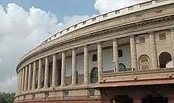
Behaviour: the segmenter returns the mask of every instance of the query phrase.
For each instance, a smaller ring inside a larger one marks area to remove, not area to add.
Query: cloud
[[[64,17],[62,23],[63,21],[64,27],[65,28],[71,26],[73,24],[79,23],[79,22],[89,18],[91,16],[85,15],[81,16],[77,15],[72,15],[74,16],[68,16]]]
[[[11,91],[15,92],[17,83],[16,82],[17,78],[18,77],[15,76],[7,78],[7,80],[2,83],[1,83],[0,87],[0,91],[11,92]]]
[[[119,0],[95,0],[94,8],[95,6],[95,8],[100,14],[103,13],[115,10],[128,6],[142,2],[147,1],[149,0],[123,0],[117,1]]]
[[[1,47],[0,54],[0,83],[1,83],[0,87],[0,91],[9,92],[15,91],[16,81],[16,76],[15,78],[16,72],[15,73],[16,66],[20,58],[27,52],[33,48],[51,35],[59,31],[62,28],[59,28],[59,23],[57,18],[54,14],[50,12],[46,12],[40,9],[33,7],[29,9],[29,11],[24,10],[23,8],[13,3],[9,3],[6,8],[3,8],[0,4],[0,49]]]
[[[0,57],[0,62],[1,64],[2,60]]]
[[[62,29],[67,27],[73,24],[85,19],[89,17],[90,16],[84,15],[86,16],[75,16],[77,15],[72,16],[64,17],[63,21],[58,21],[58,19],[55,14],[54,14],[50,12],[46,12],[38,8],[32,7],[27,11],[22,8],[22,7],[17,5],[13,3],[9,3],[6,7],[2,7],[0,4],[0,49],[1,47],[0,54],[0,91],[7,92],[15,92],[16,84],[16,66],[23,55],[49,37]]]

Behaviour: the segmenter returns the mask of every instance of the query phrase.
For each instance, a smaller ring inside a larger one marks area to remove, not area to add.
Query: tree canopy
[[[14,101],[15,93],[5,93],[1,92],[3,93],[0,92],[0,103],[13,103]]]

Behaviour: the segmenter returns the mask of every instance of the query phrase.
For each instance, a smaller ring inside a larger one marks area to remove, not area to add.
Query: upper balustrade
[[[79,33],[81,33],[80,29],[87,27],[89,27],[89,25],[93,25],[104,21],[110,20],[114,18],[118,18],[120,20],[115,21],[114,24],[115,25],[126,24],[131,22],[135,22],[138,20],[144,20],[148,18],[148,19],[154,17],[155,17],[156,14],[153,13],[149,14],[141,14],[128,17],[130,16],[125,17],[127,16],[126,15],[141,11],[147,10],[153,8],[159,7],[164,5],[173,4],[174,2],[173,0],[154,0],[150,1],[138,4],[124,8],[110,12],[94,17],[93,17],[89,19],[76,24],[61,31],[52,36],[46,40],[40,45],[29,52],[22,57],[20,61],[21,62],[27,57],[34,53],[36,53],[40,50],[43,50],[51,45],[56,44],[52,42],[56,40],[56,43],[60,43],[64,41],[68,40],[73,37],[69,36],[69,35],[74,34],[75,31],[76,36],[75,34],[74,38],[79,36]],[[82,34],[85,35],[93,31],[97,28],[96,27],[94,28],[89,28],[89,30],[86,30],[84,29]],[[108,28],[108,25],[103,25],[101,28],[97,27],[98,30],[102,30],[104,28]],[[162,13],[163,16],[163,11],[159,9],[158,11],[154,11],[157,13]],[[125,16],[124,18],[120,18],[118,17],[123,17],[121,16]],[[159,14],[157,15],[159,16],[161,15]]]

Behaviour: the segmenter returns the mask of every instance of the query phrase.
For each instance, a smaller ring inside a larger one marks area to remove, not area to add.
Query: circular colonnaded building
[[[18,78],[17,83],[17,90],[15,98],[15,103],[174,103],[174,34],[174,0],[153,0],[128,7],[97,16],[81,22],[70,27],[50,37],[40,45],[32,50],[22,57],[16,69]]]

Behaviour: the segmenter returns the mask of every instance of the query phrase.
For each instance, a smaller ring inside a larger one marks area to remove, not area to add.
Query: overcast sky
[[[63,29],[73,24],[90,17],[96,15],[127,6],[148,0],[0,0],[0,92],[15,92],[16,88],[16,66],[22,56],[26,53],[33,48],[37,46],[43,41],[50,36]]]

